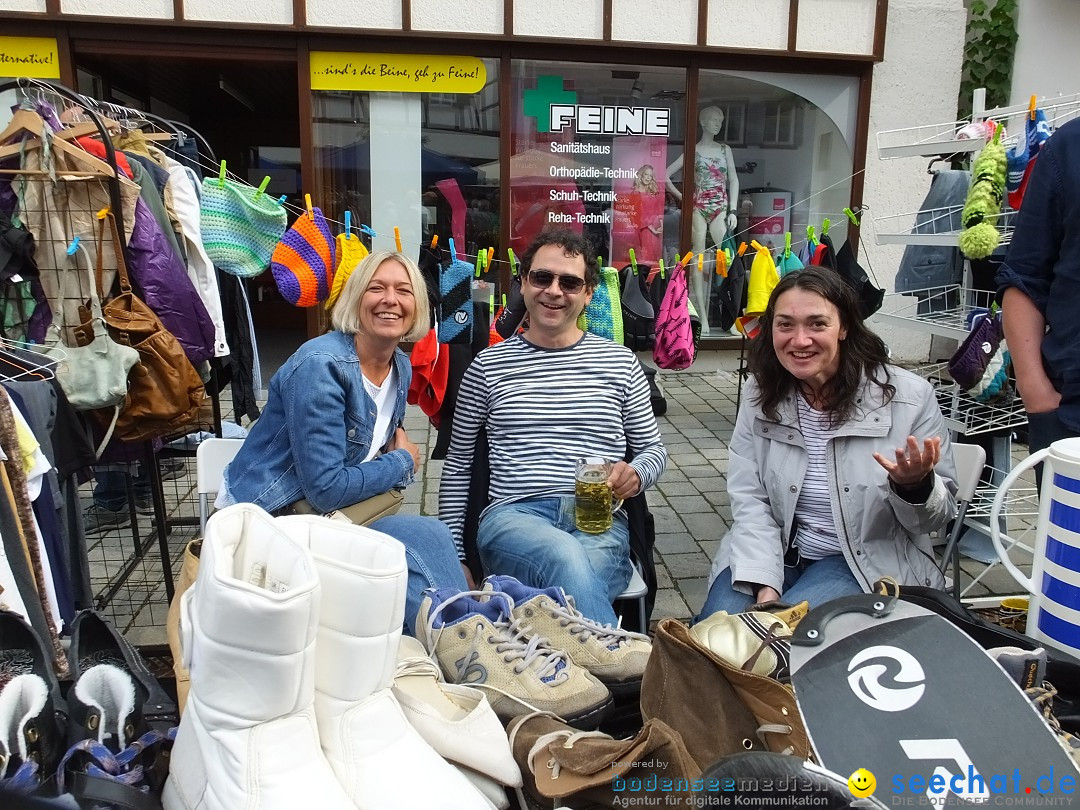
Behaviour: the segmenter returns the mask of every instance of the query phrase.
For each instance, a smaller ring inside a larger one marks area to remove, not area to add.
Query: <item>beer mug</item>
[[[578,530],[588,533],[599,534],[608,531],[613,526],[613,514],[623,503],[622,499],[615,499],[611,487],[607,482],[612,470],[612,463],[601,458],[582,458],[577,461],[575,489],[575,520]]]

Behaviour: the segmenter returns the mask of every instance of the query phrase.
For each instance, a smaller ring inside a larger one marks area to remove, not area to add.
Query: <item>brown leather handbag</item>
[[[96,281],[100,297],[103,273],[102,256],[107,218],[114,243],[121,294],[103,306],[102,310],[109,335],[115,342],[137,349],[140,361],[132,368],[128,381],[128,393],[115,428],[115,435],[125,441],[139,441],[175,433],[195,420],[205,395],[203,383],[174,335],[167,331],[155,313],[133,293],[114,216],[109,212],[99,220]]]

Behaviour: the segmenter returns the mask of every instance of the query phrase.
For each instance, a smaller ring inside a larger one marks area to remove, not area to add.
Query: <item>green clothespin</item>
[[[822,224],[822,236],[826,236],[828,235],[831,222],[829,218],[824,218]]]
[[[220,160],[219,179],[219,187],[225,187],[226,171],[226,160]]]
[[[598,269],[602,272],[605,266],[603,260],[602,256],[598,256],[597,258],[598,264]]]
[[[270,176],[265,176],[260,185],[255,195],[257,197],[265,192],[270,182],[271,178]]]
[[[504,309],[506,307],[507,297],[505,293],[504,292],[501,296],[501,305]]]
[[[666,274],[664,260],[661,258],[658,260],[659,272],[661,279],[666,279]]]
[[[486,257],[486,251],[480,250],[477,255],[475,263],[475,277],[479,279],[483,268],[483,262]]]
[[[843,212],[852,223],[854,226],[858,227],[860,226],[860,222],[856,215],[851,208],[844,207]]]
[[[511,268],[511,272],[512,276],[517,276],[518,272],[516,258],[514,252],[512,248],[508,248],[508,255],[509,261]]]
[[[785,242],[784,257],[788,259],[791,255],[791,250],[792,236],[790,232],[785,232]]]
[[[636,260],[635,252],[634,248],[629,248],[629,254],[630,260],[632,267],[632,271],[635,276],[638,274],[638,268]]]
[[[808,225],[806,229],[807,238],[810,243],[816,242],[815,229],[813,225]]]
[[[493,319],[495,312],[495,295],[493,289],[489,294],[489,309],[490,315]]]

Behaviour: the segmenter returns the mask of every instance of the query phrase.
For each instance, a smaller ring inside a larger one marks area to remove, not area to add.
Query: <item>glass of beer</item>
[[[622,499],[614,499],[612,488],[608,483],[612,467],[612,463],[601,458],[582,458],[577,461],[576,470],[575,499],[575,519],[577,528],[585,533],[598,534],[608,531],[613,526],[613,513],[622,505]]]

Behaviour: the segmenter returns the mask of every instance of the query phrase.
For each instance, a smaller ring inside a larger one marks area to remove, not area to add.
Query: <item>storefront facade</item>
[[[960,53],[948,45],[963,34],[962,2],[911,3],[900,0],[507,0],[387,0],[333,4],[320,0],[268,0],[254,9],[242,0],[0,0],[4,36],[56,39],[55,79],[85,91],[84,66],[102,55],[293,63],[297,85],[282,93],[282,116],[294,111],[299,124],[297,188],[283,188],[282,194],[309,193],[331,220],[371,226],[376,247],[393,247],[396,227],[404,247],[454,237],[457,250],[471,258],[488,250],[496,261],[490,272],[507,279],[511,249],[517,256],[540,229],[559,224],[587,233],[610,265],[671,263],[688,252],[705,255],[691,286],[697,308],[707,310],[717,282],[712,259],[725,240],[781,245],[788,231],[796,244],[828,218],[838,245],[854,228],[839,212],[862,205],[868,185],[889,195],[877,204],[900,210],[917,191],[890,182],[871,144],[873,121],[927,113],[894,108],[907,88],[877,80],[909,65],[919,76],[940,75],[943,88],[927,95],[929,114],[946,121],[954,112]],[[938,26],[920,39],[912,28],[930,5]],[[887,34],[914,43],[918,52],[886,53]],[[714,329],[708,336],[722,346],[726,334]]]

